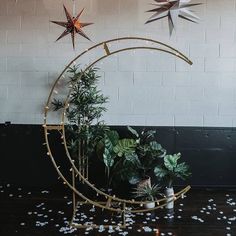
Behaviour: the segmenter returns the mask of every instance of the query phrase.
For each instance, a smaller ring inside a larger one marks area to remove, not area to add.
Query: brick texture
[[[20,0],[17,3],[13,0],[1,0],[0,7],[0,122],[9,121],[20,124],[39,124],[43,122],[43,108],[51,87],[59,74],[72,59],[87,48],[103,40],[119,37],[130,36],[148,37],[165,43],[179,50],[193,61],[193,66],[189,65],[175,56],[158,51],[144,50],[136,50],[119,53],[97,63],[101,77],[99,85],[104,94],[110,96],[110,102],[107,106],[108,110],[104,117],[108,124],[117,125],[183,126],[209,126],[236,127],[236,121],[236,10],[236,0],[203,0],[201,5],[194,8],[201,19],[200,24],[194,24],[180,19],[177,31],[169,38],[167,19],[165,19],[147,25],[143,24],[151,14],[144,12],[150,8],[147,1],[141,0],[84,0],[76,1],[76,11],[86,7],[81,19],[85,22],[95,22],[95,24],[85,28],[85,32],[91,37],[92,41],[88,41],[78,36],[76,40],[76,51],[72,49],[70,35],[55,43],[55,41],[64,29],[50,22],[50,20],[65,20],[62,2],[72,11],[72,1]],[[116,45],[108,45],[112,51],[120,47],[128,47],[141,46],[150,47],[154,45],[146,42],[141,43],[135,42],[120,42]],[[100,55],[104,55],[105,50],[101,49],[90,53],[78,62],[83,66],[87,65]],[[51,122],[58,122],[58,117],[52,115]],[[61,83],[59,91],[66,93]]]

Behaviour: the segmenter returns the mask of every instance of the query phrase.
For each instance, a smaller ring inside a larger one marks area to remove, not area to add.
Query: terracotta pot
[[[139,188],[143,188],[145,186],[151,187],[151,179],[148,175],[147,178],[143,180],[141,180],[137,185],[138,190]]]
[[[167,199],[167,203],[165,207],[167,209],[173,209],[174,207],[174,191],[173,187],[169,188],[166,188],[165,191],[165,195]]]

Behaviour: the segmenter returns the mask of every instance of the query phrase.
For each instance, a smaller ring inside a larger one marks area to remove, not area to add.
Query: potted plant
[[[99,144],[97,149],[99,154],[102,158],[107,170],[108,175],[109,183],[116,182],[120,180],[127,181],[131,184],[138,184],[139,182],[143,183],[144,180],[150,182],[150,175],[154,175],[154,168],[166,154],[166,150],[155,140],[155,130],[144,130],[139,134],[134,128],[128,127],[130,134],[127,138],[120,138],[118,133],[113,130],[107,132],[104,137]]]
[[[145,184],[135,189],[135,191],[133,193],[135,194],[135,198],[141,198],[142,201],[149,201],[143,205],[146,209],[150,209],[155,207],[155,203],[156,197],[159,193],[160,187],[157,185],[153,185]]]
[[[174,206],[174,194],[173,183],[175,179],[180,178],[184,180],[191,175],[190,170],[189,172],[189,167],[185,162],[179,163],[178,164],[178,160],[182,157],[181,156],[182,155],[179,153],[171,155],[166,155],[164,158],[164,163],[160,166],[156,166],[154,170],[155,175],[161,180],[164,180],[166,184],[165,194],[168,199],[168,202],[166,206],[167,209],[172,209]]]
[[[104,136],[99,142],[96,149],[97,149],[97,153],[98,157],[102,160],[105,166],[105,170],[107,178],[107,188],[110,188],[112,183],[113,183],[113,178],[119,173],[119,169],[124,161],[127,160],[132,161],[134,162],[136,158],[135,149],[137,145],[136,140],[131,138],[125,138],[121,139],[117,131],[113,130],[107,130],[104,135]]]

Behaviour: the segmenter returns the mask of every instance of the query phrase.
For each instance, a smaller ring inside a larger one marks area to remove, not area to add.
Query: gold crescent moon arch
[[[134,50],[149,50],[167,53],[180,59],[192,66],[192,61],[183,54],[174,48],[161,42],[151,39],[136,37],[123,37],[104,41],[93,46],[83,52],[73,59],[65,68],[58,77],[52,87],[47,100],[44,111],[44,122],[43,126],[44,128],[45,144],[47,148],[47,154],[50,158],[59,176],[63,181],[73,192],[73,203],[74,215],[76,210],[76,204],[75,197],[78,196],[88,203],[97,207],[111,211],[125,214],[127,205],[136,207],[128,210],[130,212],[134,213],[151,211],[150,209],[137,208],[148,202],[123,199],[118,197],[109,195],[95,187],[95,185],[89,182],[89,181],[79,169],[75,166],[74,161],[71,157],[67,146],[65,130],[65,120],[66,110],[69,105],[69,99],[72,88],[70,88],[66,97],[64,107],[60,115],[61,118],[59,124],[52,124],[48,121],[49,113],[51,109],[51,103],[53,98],[53,94],[56,93],[56,87],[61,80],[65,78],[64,74],[72,64],[77,62],[80,58],[92,51],[98,49],[104,50],[104,55],[101,55],[83,69],[83,73],[100,61],[110,56],[123,52]],[[71,165],[72,181],[69,181],[62,173],[55,159],[50,146],[49,136],[49,132],[55,130],[61,132],[61,138],[65,149],[65,153]],[[83,183],[87,185],[99,195],[103,196],[107,201],[105,204],[88,198],[75,187],[75,180],[78,176]],[[122,47],[116,50],[111,50],[110,45],[114,43],[122,43],[129,41],[134,41],[140,43],[146,42],[146,45],[134,46],[135,47]],[[155,201],[157,206],[151,209],[154,210],[164,206],[167,204],[167,198],[163,198]],[[183,189],[174,195],[172,201],[174,201],[178,199],[190,189],[190,185]],[[123,208],[120,207],[116,208],[112,206],[111,202],[118,202],[119,204],[123,204]]]

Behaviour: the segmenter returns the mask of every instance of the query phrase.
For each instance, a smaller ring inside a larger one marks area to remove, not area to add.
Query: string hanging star
[[[89,40],[90,40],[88,36],[83,32],[82,28],[89,25],[90,25],[94,23],[84,23],[80,22],[79,18],[83,12],[84,10],[84,8],[82,9],[76,17],[73,17],[68,11],[64,5],[63,5],[65,13],[67,20],[67,22],[55,21],[51,21],[51,22],[59,25],[66,28],[66,30],[58,37],[56,41],[60,40],[60,39],[68,34],[71,34],[73,49],[75,49],[75,37],[76,33],[80,35]]]
[[[151,12],[154,13],[145,24],[150,23],[166,17],[168,18],[169,30],[171,36],[174,28],[175,29],[176,29],[178,17],[179,17],[188,21],[192,22],[197,23],[199,19],[199,17],[194,14],[193,11],[188,9],[190,7],[200,5],[203,3],[191,3],[190,4],[191,0],[153,0],[156,2],[152,4],[150,4],[155,6],[155,8],[147,11],[147,12]]]

